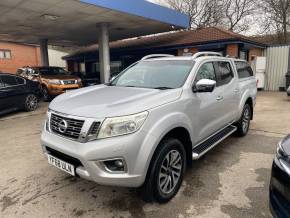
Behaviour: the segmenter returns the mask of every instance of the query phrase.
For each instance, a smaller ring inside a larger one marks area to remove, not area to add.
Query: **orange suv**
[[[41,84],[43,97],[44,101],[48,101],[54,96],[67,92],[71,90],[80,88],[82,87],[82,83],[80,78],[71,74],[60,67],[25,67],[20,69],[22,70],[22,71],[20,75],[26,78],[34,81],[38,81]]]

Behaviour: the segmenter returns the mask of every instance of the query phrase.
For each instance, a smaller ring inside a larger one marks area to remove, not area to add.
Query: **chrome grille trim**
[[[62,81],[64,85],[77,84],[77,80],[62,80]]]
[[[82,128],[84,124],[84,120],[80,120],[69,118],[52,113],[50,119],[50,128],[52,132],[58,135],[68,138],[76,140],[79,138],[81,131]],[[63,120],[67,122],[67,127],[65,132],[61,132],[59,129],[59,123]]]

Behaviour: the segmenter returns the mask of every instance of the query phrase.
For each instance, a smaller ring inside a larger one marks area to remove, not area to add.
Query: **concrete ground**
[[[268,207],[268,189],[272,159],[275,153],[277,142],[290,131],[290,101],[284,93],[259,92],[254,118],[249,134],[243,138],[230,137],[219,145],[200,160],[194,163],[193,167],[187,171],[184,182],[177,196],[169,203],[163,205],[145,203],[139,199],[133,190],[115,187],[104,187],[88,181],[71,177],[55,168],[48,165],[42,154],[39,141],[47,104],[43,103],[37,111],[32,113],[19,112],[0,118],[0,164],[1,168],[0,185],[0,217],[141,217],[175,217],[179,218],[190,217],[271,217]]]

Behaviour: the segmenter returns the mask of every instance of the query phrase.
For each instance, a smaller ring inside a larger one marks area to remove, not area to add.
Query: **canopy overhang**
[[[184,28],[188,28],[188,17],[182,13],[142,0],[48,0],[0,0],[0,40],[11,41],[23,43],[39,44],[40,39],[47,39],[49,44],[65,46],[80,45],[86,45],[97,42],[99,31],[98,24],[107,23],[108,27],[110,41],[132,37],[157,33]]]

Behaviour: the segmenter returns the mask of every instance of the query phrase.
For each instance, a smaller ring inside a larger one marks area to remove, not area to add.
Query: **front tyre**
[[[38,106],[38,99],[36,95],[34,94],[28,94],[25,99],[24,106],[25,111],[27,111],[27,112],[36,110],[36,109]]]
[[[44,88],[43,86],[42,91],[43,100],[46,102],[50,101],[51,97],[49,94],[48,90],[45,86]]]
[[[142,197],[145,201],[150,201],[155,200],[160,203],[164,203],[167,202],[174,197],[177,193],[181,185],[186,166],[186,155],[185,150],[183,144],[178,140],[173,138],[169,138],[162,141],[158,147],[152,159],[147,175],[145,182],[141,189],[141,193]]]
[[[242,115],[236,126],[237,126],[237,128],[236,135],[241,137],[245,136],[248,132],[250,124],[250,121],[252,116],[252,112],[251,108],[249,104],[245,104],[245,105],[243,109]]]

